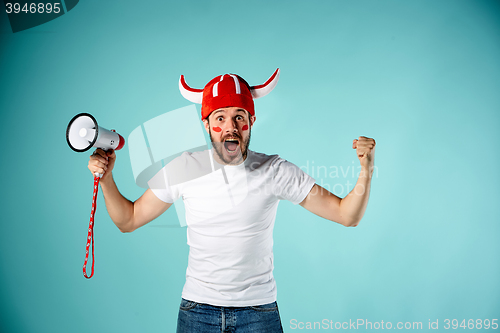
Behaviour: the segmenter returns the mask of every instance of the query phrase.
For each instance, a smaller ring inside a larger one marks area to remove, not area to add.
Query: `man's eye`
[[[244,118],[241,116],[239,116],[238,115],[237,120],[241,120]]]
[[[222,117],[218,117],[217,119],[218,121],[222,121],[223,118]]]

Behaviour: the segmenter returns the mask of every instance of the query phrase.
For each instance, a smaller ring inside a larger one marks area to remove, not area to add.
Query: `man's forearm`
[[[349,221],[348,226],[355,226],[359,223],[363,216],[365,212],[368,202],[370,192],[371,180],[373,172],[373,168],[370,172],[368,169],[362,168],[356,184],[349,194],[341,200],[340,206],[341,214]]]
[[[126,232],[130,230],[130,225],[132,224],[132,220],[134,213],[134,204],[123,196],[119,191],[113,179],[112,174],[109,174],[105,179],[101,180],[100,184],[105,201],[106,207],[109,214],[111,218],[115,224],[122,232]]]

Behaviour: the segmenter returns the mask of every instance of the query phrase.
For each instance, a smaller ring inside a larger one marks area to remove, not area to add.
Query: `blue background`
[[[0,13],[0,97],[2,157],[2,184],[0,248],[0,331],[12,332],[174,332],[187,263],[186,228],[180,228],[174,210],[130,234],[120,233],[107,214],[103,198],[99,195],[95,231],[96,273],[90,281],[81,276],[92,194],[92,177],[86,166],[90,153],[76,154],[66,145],[65,132],[68,121],[79,112],[93,113],[101,126],[117,129],[125,138],[135,128],[155,116],[191,104],[178,93],[178,77],[183,73],[191,86],[201,88],[214,76],[230,72],[240,74],[252,85],[262,84],[278,66],[282,70],[279,84],[271,94],[256,101],[256,119],[250,149],[271,154],[276,153],[312,173],[319,167],[348,171],[346,175],[321,174],[316,180],[340,195],[345,196],[356,180],[349,168],[359,165],[351,140],[362,135],[376,139],[375,173],[367,212],[357,228],[348,228],[320,218],[288,202],[280,203],[274,232],[275,276],[278,287],[278,303],[285,331],[290,331],[290,321],[311,322],[327,319],[336,322],[363,319],[373,322],[422,322],[426,331],[430,320],[463,319],[491,319],[500,317],[499,172],[498,136],[500,125],[500,3],[496,1],[430,0],[306,1],[108,1],[86,0],[58,19],[13,35],[5,12]],[[121,150],[113,174],[121,192],[133,201],[145,190],[135,185],[127,149]]]

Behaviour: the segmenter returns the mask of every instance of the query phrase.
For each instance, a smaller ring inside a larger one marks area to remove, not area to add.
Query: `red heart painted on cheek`
[[[244,125],[242,128],[243,131],[248,130],[249,126],[248,128],[248,125]]]
[[[216,126],[216,127],[211,128],[216,132],[220,132],[223,130],[221,128]]]

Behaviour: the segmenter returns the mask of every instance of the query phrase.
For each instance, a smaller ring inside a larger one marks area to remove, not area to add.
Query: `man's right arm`
[[[112,170],[116,157],[114,151],[105,152],[98,148],[90,158],[88,167],[92,174],[99,173],[103,174],[100,181],[102,191],[105,201],[106,207],[111,218],[120,231],[125,232],[131,232],[153,220],[167,210],[172,204],[161,201],[149,188],[137,201],[133,202],[127,199],[120,193],[112,176]]]

